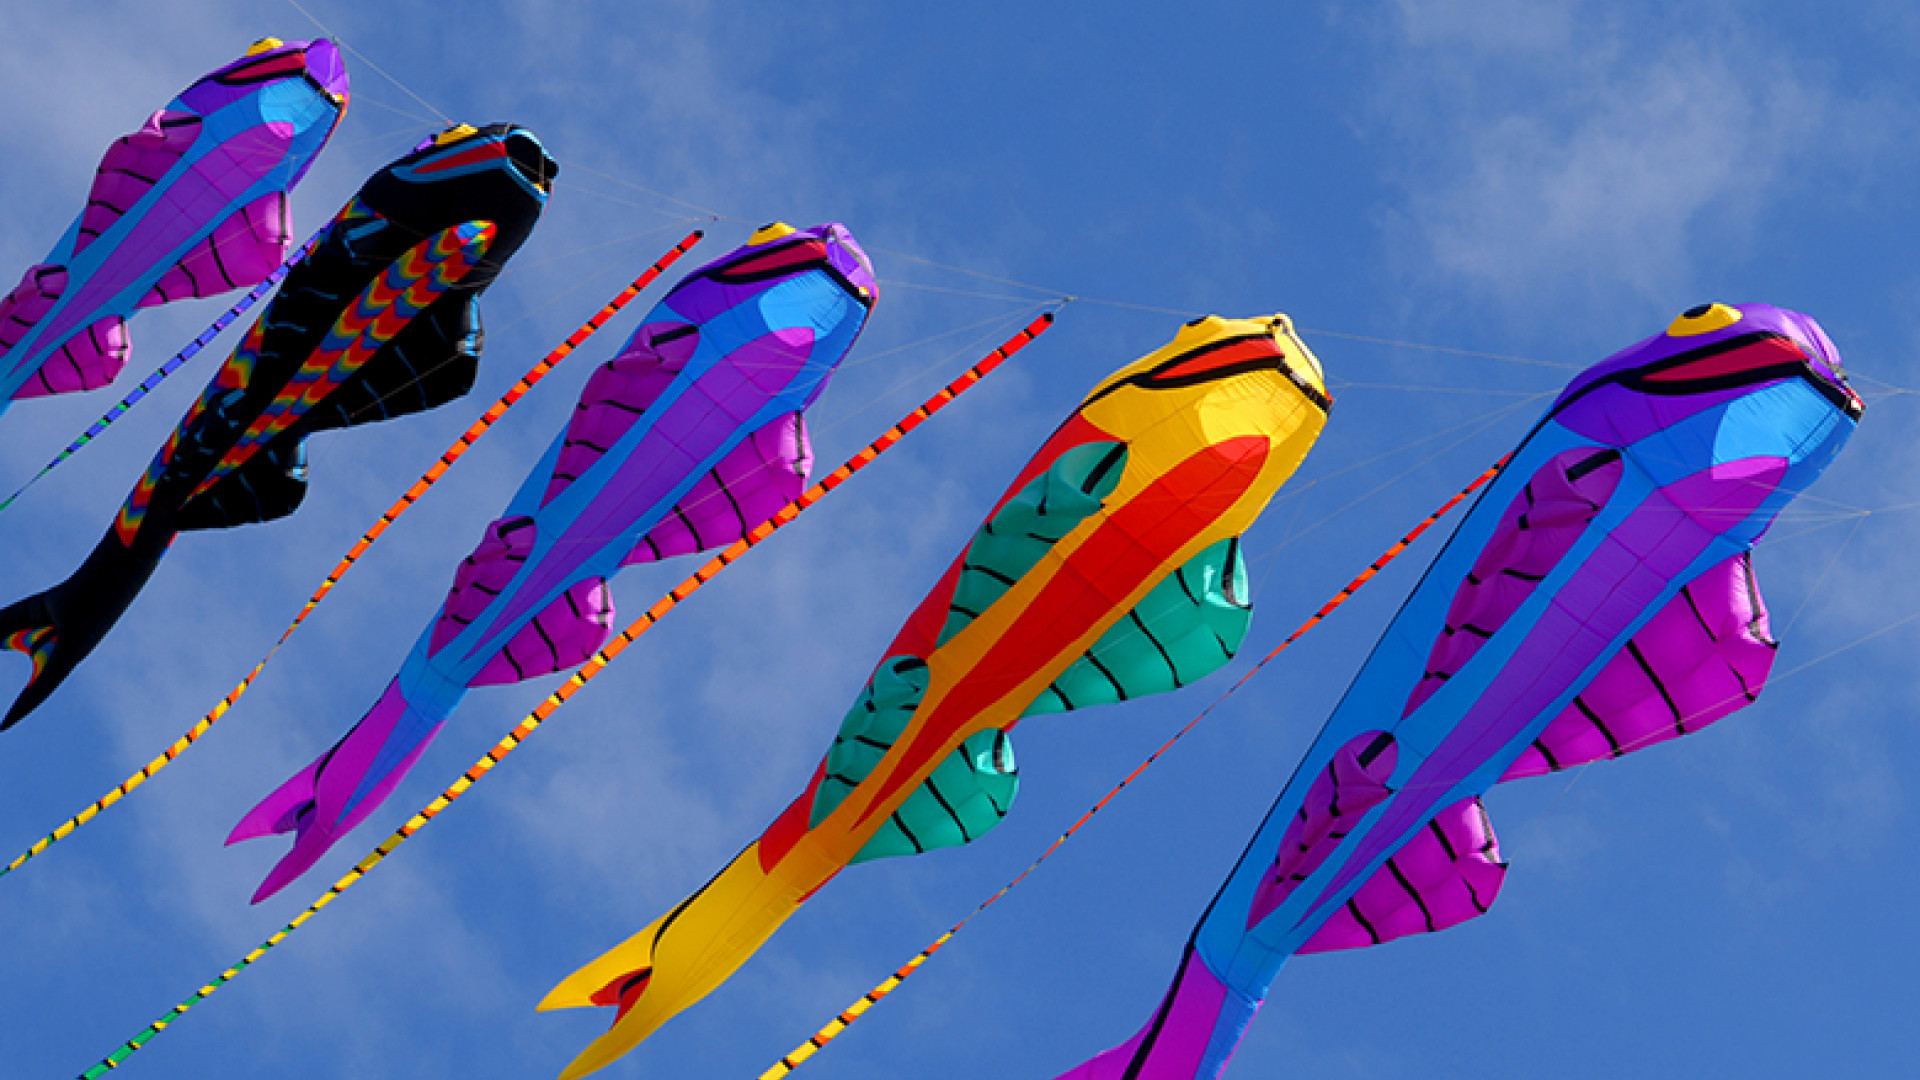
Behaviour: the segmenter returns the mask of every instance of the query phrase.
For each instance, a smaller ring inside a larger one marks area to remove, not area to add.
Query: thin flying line
[[[426,99],[383,69],[370,58],[322,23],[296,0],[285,0],[288,4],[312,22],[328,37],[335,41],[374,71],[435,115],[450,128],[457,123]]]

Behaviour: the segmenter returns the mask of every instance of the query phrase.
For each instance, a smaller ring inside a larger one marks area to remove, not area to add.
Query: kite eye
[[[1684,312],[1671,323],[1666,332],[1669,337],[1695,336],[1723,329],[1736,323],[1742,318],[1741,312],[1736,308],[1721,303],[1713,302],[1691,308]]]
[[[255,41],[246,51],[245,56],[250,57],[257,56],[270,51],[284,47],[284,42],[280,39],[269,36]]]
[[[768,243],[793,234],[796,230],[783,222],[775,221],[762,226],[751,235],[748,240],[748,245],[759,245]]]

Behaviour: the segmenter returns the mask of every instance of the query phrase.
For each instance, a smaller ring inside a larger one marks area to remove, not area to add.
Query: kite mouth
[[[1815,357],[1815,351],[1791,337],[1775,331],[1758,331],[1731,337],[1622,374],[1622,383],[1643,392],[1659,394],[1686,394],[1703,393],[1790,378],[1800,378],[1852,418],[1858,419],[1865,406],[1841,376]]]
[[[710,279],[723,284],[749,284],[796,276],[813,269],[825,270],[851,296],[868,308],[875,302],[875,292],[870,279],[864,284],[856,280],[856,270],[841,266],[833,257],[834,250],[852,247],[839,242],[843,236],[832,230],[823,235],[811,231],[793,234],[788,238],[744,252],[736,259],[713,267],[707,272]],[[864,257],[856,260],[856,269],[865,269]]]
[[[1150,390],[1180,389],[1261,371],[1275,371],[1286,377],[1303,396],[1324,414],[1331,412],[1332,399],[1289,361],[1288,355],[1268,332],[1223,338],[1181,353],[1149,369],[1109,385],[1087,401],[1087,405],[1127,385]]]
[[[522,128],[514,128],[504,141],[507,156],[519,173],[544,193],[551,193],[552,182],[559,172],[559,164],[546,153],[541,143],[530,131]]]

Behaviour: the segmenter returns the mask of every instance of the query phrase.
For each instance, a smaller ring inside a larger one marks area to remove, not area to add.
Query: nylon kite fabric
[[[190,297],[207,297],[261,282],[280,265],[291,244],[286,198],[333,133],[348,102],[348,80],[336,46],[327,40],[284,42],[269,38],[255,44],[244,57],[201,78],[134,132],[113,142],[99,165],[86,206],[44,262],[29,268],[16,288],[0,300],[0,413],[15,399],[89,390],[110,383],[126,363],[131,349],[126,321],[136,310]]]
[[[967,843],[989,830],[1006,814],[1019,784],[1009,734],[1021,718],[1177,688],[1226,664],[1244,636],[1250,612],[1238,539],[1313,445],[1331,408],[1320,366],[1283,316],[1232,320],[1210,317],[1185,325],[1172,343],[1102,381],[1023,469],[971,542],[906,623],[845,718],[835,741],[802,795],[748,848],[700,891],[638,934],[568,977],[541,1002],[540,1009],[601,1005],[617,1008],[613,1027],[569,1064],[562,1077],[578,1077],[604,1067],[724,981],[808,898],[849,863]]]
[[[136,485],[106,535],[74,574],[60,585],[0,610],[0,645],[26,653],[34,663],[29,681],[0,724],[9,728],[39,705],[98,644],[136,597],[179,532],[274,520],[296,510],[306,491],[305,439],[315,431],[373,422],[438,406],[467,392],[477,372],[481,338],[477,300],[536,225],[557,167],[530,131],[503,123],[478,130],[464,124],[444,131],[374,175],[337,215],[309,256],[289,272],[282,289],[200,396]]]
[[[378,703],[340,742],[258,804],[234,829],[227,842],[292,832],[295,843],[255,893],[256,903],[293,881],[388,797],[472,686],[509,683],[578,666],[606,642],[615,616],[606,580],[624,566],[731,544],[802,492],[812,463],[802,418],[862,329],[879,290],[867,257],[844,226],[829,223],[805,231],[774,224],[756,233],[747,245],[690,274],[656,306],[618,355],[591,376],[568,426],[454,575],[451,592]]]
[[[1507,871],[1479,795],[1500,781],[1615,757],[1701,728],[1755,700],[1770,671],[1775,648],[1750,561],[1750,548],[1786,504],[1818,477],[1851,435],[1863,406],[1845,380],[1837,351],[1814,319],[1770,306],[1710,304],[1684,313],[1665,331],[1578,375],[1521,444],[1499,479],[1485,491],[1388,628],[1195,930],[1159,1009],[1133,1039],[1063,1074],[1061,1080],[1186,1080],[1219,1076],[1283,963],[1292,954],[1362,947],[1450,926],[1485,913]]]

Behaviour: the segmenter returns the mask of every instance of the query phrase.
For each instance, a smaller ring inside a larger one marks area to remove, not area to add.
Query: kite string
[[[1054,316],[1049,312],[1038,317],[1000,347],[951,382],[858,453],[715,556],[600,649],[454,783],[391,834],[306,909],[233,965],[80,1075],[78,1080],[95,1080],[120,1065],[178,1017],[225,985],[370,871],[493,768],[622,651],[690,595],[751,549],[856,473],[1050,327]]]
[[[39,840],[0,871],[1,878],[68,835],[152,777],[206,733],[248,689],[252,682],[301,624],[361,556],[397,518],[419,499],[512,405],[704,236],[696,230],[643,272],[523,376],[501,397],[365,532],[330,573],[269,650],[237,686],[185,734],[127,780]]]
[[[839,1035],[874,1004],[889,994],[971,921],[1020,884],[1117,795],[1266,666],[1340,606],[1419,538],[1423,533],[1477,490],[1499,474],[1511,458],[1510,453],[1480,474],[1383,553],[1281,643],[1271,650],[1078,818],[1031,863],[939,937],[760,1076],[757,1080],[780,1080]]]
[[[288,273],[292,266],[306,256],[326,232],[324,226],[297,248],[263,280],[259,282],[200,334],[148,376],[125,397],[57,455],[35,475],[0,503],[0,511],[7,509],[26,491],[57,466],[77,452],[217,337],[241,315],[266,294]]]

